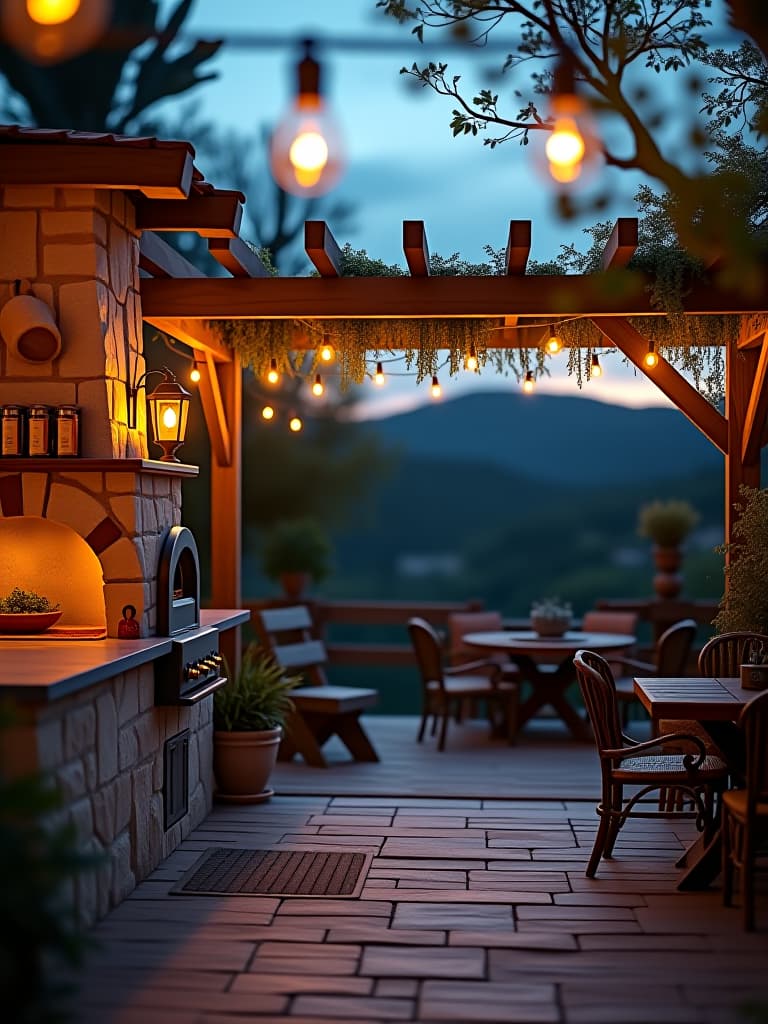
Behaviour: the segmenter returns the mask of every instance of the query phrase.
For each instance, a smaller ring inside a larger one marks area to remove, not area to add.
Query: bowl
[[[0,633],[11,634],[40,634],[56,623],[62,614],[62,609],[52,611],[42,612],[12,613],[0,613]]]
[[[563,636],[570,627],[570,617],[555,618],[551,617],[543,617],[532,615],[530,620],[532,629],[541,637],[559,638]]]

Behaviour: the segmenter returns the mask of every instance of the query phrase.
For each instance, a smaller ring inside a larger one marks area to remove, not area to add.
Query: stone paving
[[[623,829],[613,862],[604,862],[593,881],[583,876],[596,825],[593,801],[346,796],[279,796],[263,806],[219,807],[132,895],[93,931],[97,943],[83,976],[76,1019],[85,1024],[232,1024],[236,1021],[366,1024],[395,1021],[537,1024],[733,1024],[754,1020],[738,1008],[753,999],[768,1007],[768,892],[760,892],[757,934],[743,934],[739,910],[722,906],[720,890],[682,894],[675,890],[675,860],[694,835],[689,822],[637,821]],[[370,850],[375,856],[360,899],[168,896],[169,889],[208,846]]]

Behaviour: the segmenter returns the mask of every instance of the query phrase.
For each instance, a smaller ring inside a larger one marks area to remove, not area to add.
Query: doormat
[[[206,850],[171,890],[171,894],[218,895],[223,894],[354,898],[359,896],[372,859],[372,853],[312,851],[280,851],[272,849],[239,849],[214,847]]]

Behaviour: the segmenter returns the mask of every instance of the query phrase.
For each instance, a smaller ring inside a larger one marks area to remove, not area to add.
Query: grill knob
[[[194,680],[199,678],[201,674],[200,670],[196,664],[191,663],[185,666],[184,673],[185,679],[189,679]]]
[[[212,658],[208,657],[198,662],[201,666],[206,672],[216,670],[218,666]]]

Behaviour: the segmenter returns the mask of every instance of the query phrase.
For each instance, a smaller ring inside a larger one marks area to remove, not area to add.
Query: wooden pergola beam
[[[307,255],[322,277],[341,277],[341,249],[325,221],[305,221],[305,237],[304,244]]]
[[[193,159],[190,151],[177,147],[160,148],[150,147],[143,148],[81,144],[65,145],[37,143],[33,144],[3,144],[0,150],[0,186],[41,186],[80,189],[138,190],[150,199],[185,200],[189,195],[193,178]]]
[[[506,273],[510,276],[524,275],[530,253],[532,232],[530,220],[510,220],[509,231],[505,256]]]
[[[196,319],[243,318],[290,318],[503,317],[510,314],[547,318],[584,315],[664,315],[651,305],[646,274],[618,269],[609,275],[529,276],[522,277],[346,278],[271,278],[263,280],[209,279],[201,281],[177,280],[143,280],[142,299],[147,317]],[[685,311],[692,314],[758,313],[765,300],[713,288],[710,284],[695,283],[683,299]]]
[[[638,218],[621,217],[617,219],[602,255],[601,262],[603,269],[625,267],[636,250],[638,242]]]
[[[233,238],[211,238],[208,242],[209,253],[234,277],[239,278],[266,278],[271,276],[258,255],[239,237]]]
[[[186,201],[147,199],[141,196],[135,201],[136,215],[136,227],[141,230],[176,232],[190,231],[206,238],[233,238],[238,236],[243,214],[242,194],[235,191],[218,191],[207,194],[192,195]]]
[[[657,366],[649,372],[642,361],[648,350],[648,342],[624,318],[592,316],[592,321],[605,336],[672,401],[689,420],[725,455],[728,451],[728,423],[724,416],[719,412],[665,360],[660,358]]]
[[[230,432],[217,370],[217,365],[210,352],[203,352],[198,349],[195,353],[195,363],[201,374],[198,389],[213,452],[219,466],[231,466],[231,451]]]
[[[761,328],[761,329],[744,337],[739,340],[738,345],[739,350],[759,347],[762,343],[763,338],[765,334],[765,328]]]
[[[405,220],[403,224],[403,249],[410,273],[412,278],[424,278],[429,276],[429,252],[424,222],[419,220]]]
[[[207,276],[163,239],[149,231],[145,231],[140,238],[139,268],[157,277],[170,278],[201,278]]]
[[[743,464],[751,464],[758,460],[768,417],[768,337],[764,335],[754,379],[748,402],[743,430],[741,459]]]
[[[143,320],[151,325],[177,339],[197,352],[210,355],[213,360],[220,363],[228,363],[232,361],[233,357],[231,349],[223,345],[217,336],[206,322],[196,320],[150,317],[144,311]]]

